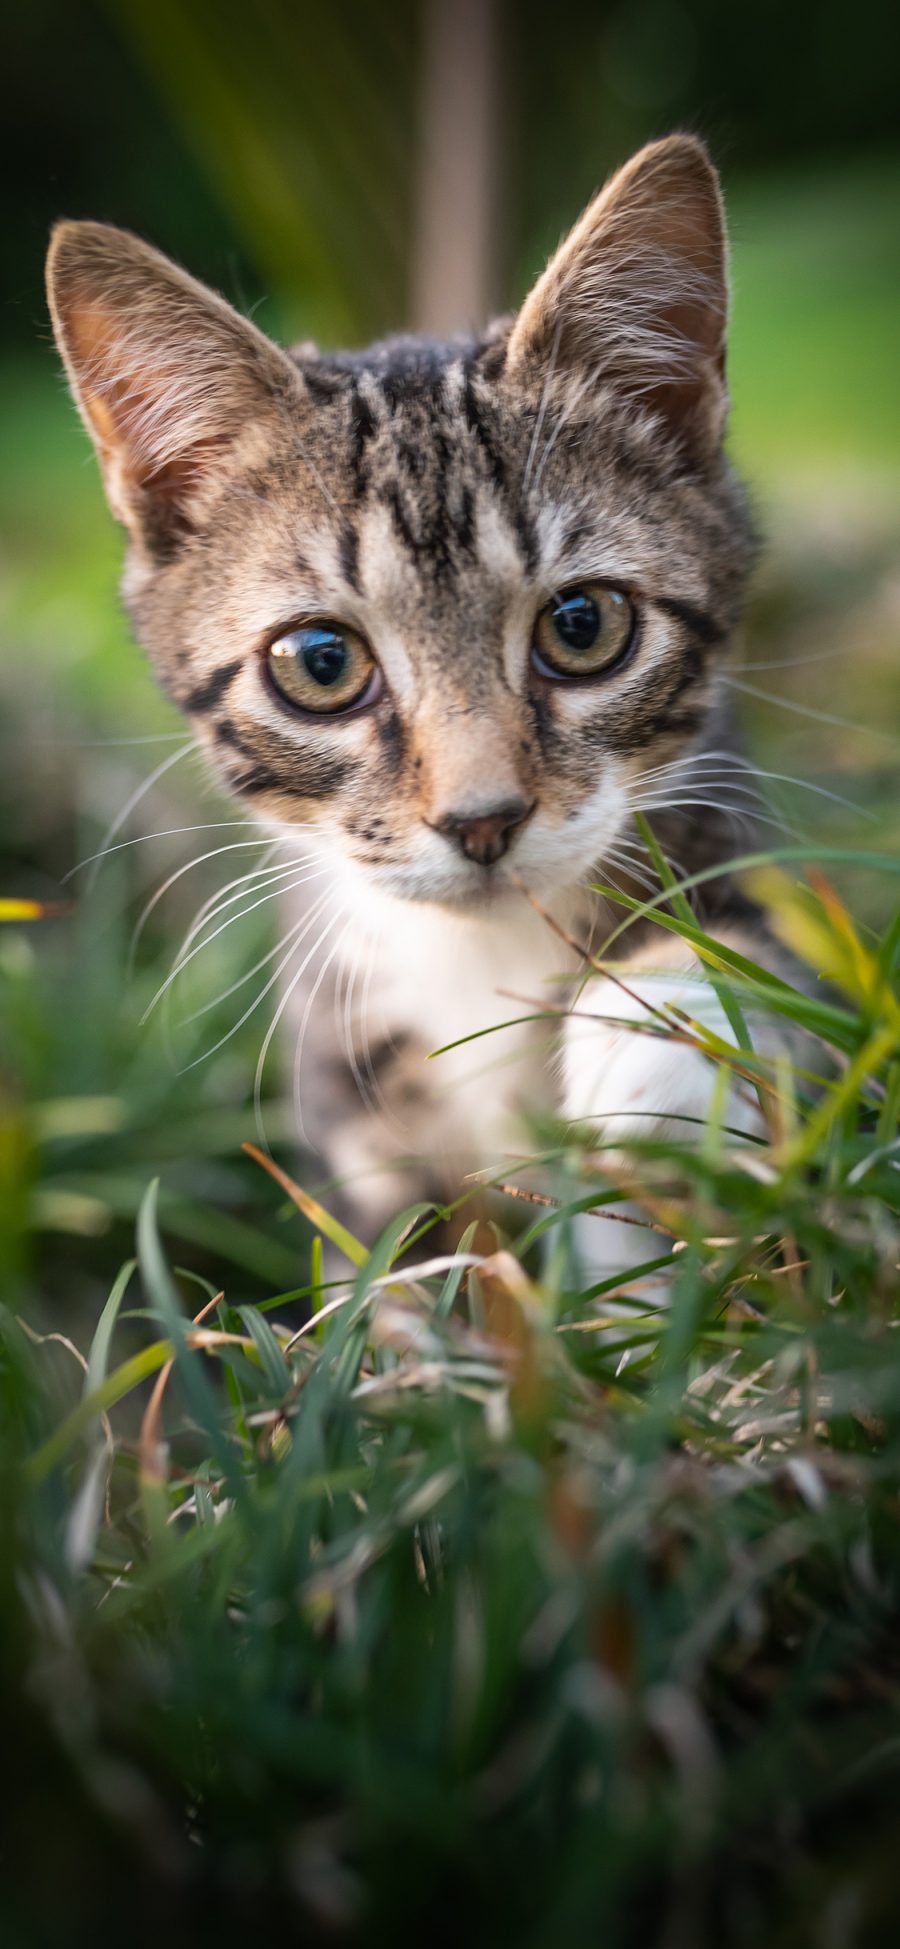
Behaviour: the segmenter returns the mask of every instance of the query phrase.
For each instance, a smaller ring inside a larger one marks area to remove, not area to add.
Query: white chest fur
[[[409,1182],[400,1166],[403,1159],[433,1167],[436,1179],[453,1185],[473,1169],[501,1167],[507,1157],[534,1149],[529,1116],[543,1108],[615,1140],[629,1133],[648,1136],[661,1128],[691,1144],[704,1124],[714,1083],[715,1066],[684,1035],[659,1035],[660,1014],[670,1002],[732,1043],[730,1027],[692,952],[671,936],[654,936],[627,969],[627,993],[614,979],[591,978],[571,1013],[572,983],[582,960],[524,898],[510,898],[478,914],[360,894],[342,902],[341,923],[322,961],[309,969],[317,1009],[309,1022],[312,1063],[353,1057],[349,1067],[360,1077],[368,1049],[391,1043],[405,1050],[405,1077],[412,1086],[389,1106],[353,1096],[338,1117],[332,1094],[321,1103],[322,1146],[335,1175],[369,1206],[373,1227],[409,1202]],[[604,1273],[626,1260],[622,1230],[591,1219],[580,1225],[578,1245],[587,1266]],[[554,900],[555,916],[567,930],[583,928],[584,897],[573,893]],[[731,1092],[725,1120],[734,1129],[755,1130],[759,1119]],[[300,1001],[309,1018],[309,982]]]
[[[572,974],[576,958],[537,913],[520,900],[508,900],[482,915],[459,914],[434,906],[392,902],[388,912],[361,915],[345,937],[339,956],[371,965],[365,1032],[374,1040],[385,1033],[410,1035],[426,1055],[443,1050],[428,1061],[428,1092],[448,1137],[480,1163],[494,1162],[503,1151],[527,1142],[527,1112],[555,1103],[553,1052],[559,1038],[554,1012],[564,997],[564,977]]]

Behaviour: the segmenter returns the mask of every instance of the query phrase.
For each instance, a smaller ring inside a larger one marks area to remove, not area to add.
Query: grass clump
[[[719,951],[672,895],[653,910],[699,948],[746,1039],[708,1051],[761,1093],[767,1136],[739,1145],[714,1118],[699,1142],[636,1141],[607,1150],[569,1138],[544,1159],[559,1192],[517,1242],[472,1224],[452,1257],[431,1256],[432,1213],[416,1208],[367,1252],[283,1174],[271,1200],[293,1195],[338,1267],[325,1284],[318,1244],[304,1290],[237,1307],[219,1287],[173,1270],[151,1185],[139,1211],[136,1245],[84,1350],[36,1339],[12,1310],[3,1315],[2,1660],[6,1750],[18,1754],[0,1903],[11,1944],[113,1939],[174,1943],[267,1941],[652,1945],[865,1944],[886,1941],[892,1913],[899,1763],[900,1345],[897,1335],[900,922],[864,937],[822,878],[797,891],[770,864],[765,889],[782,931],[831,984],[809,995]],[[645,1268],[585,1292],[569,1245],[570,1213],[588,1200],[611,1212],[636,1203],[648,1224]],[[791,1070],[753,1054],[755,1024],[774,1015],[800,1026],[818,1057]],[[663,1269],[669,1302],[655,1310],[647,1294]],[[646,1032],[703,1035],[684,1020]]]

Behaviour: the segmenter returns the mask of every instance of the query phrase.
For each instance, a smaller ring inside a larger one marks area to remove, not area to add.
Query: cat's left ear
[[[139,238],[108,225],[68,221],[55,227],[47,263],[48,296],[55,333],[75,399],[96,448],[111,509],[144,548],[168,550],[189,527],[200,497],[228,474],[240,440],[275,420],[285,405],[302,397],[302,381],[288,357],[222,299]]]
[[[694,458],[708,457],[719,446],[726,412],[725,347],[727,316],[727,263],[724,215],[718,179],[704,146],[692,136],[677,135],[644,147],[597,195],[538,280],[514,323],[508,349],[508,371],[521,382],[607,386],[657,412],[668,430]]]

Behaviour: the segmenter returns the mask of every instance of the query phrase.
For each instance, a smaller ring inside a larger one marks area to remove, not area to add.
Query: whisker
[[[62,880],[63,884],[90,865],[120,851],[158,839],[185,835],[193,832],[218,830],[239,827],[249,828],[254,823],[243,817],[224,821],[207,822],[165,829],[138,835],[130,839],[108,846],[78,862],[66,872]],[[259,840],[252,842],[258,845],[271,844],[271,832],[266,832]]]
[[[764,826],[783,834],[787,832],[791,837],[798,837],[796,829],[784,818],[776,818],[754,809],[722,803],[718,800],[696,796],[682,796],[657,799],[650,798],[632,802],[634,810],[663,812],[684,810],[690,808],[707,809],[717,812],[737,825],[754,826]]]
[[[126,823],[130,815],[157,783],[188,754],[200,750],[198,739],[191,738],[176,751],[171,753],[156,766],[147,779],[136,788],[110,824],[103,838],[97,859],[96,870],[89,882],[89,886],[93,886],[99,867],[99,862],[109,848],[111,842]]]
[[[654,782],[647,791],[631,798],[631,803],[644,802],[664,805],[676,802],[679,797],[692,790],[706,792],[729,793],[739,800],[746,801],[755,809],[766,809],[767,801],[753,788],[727,779],[707,774],[694,780],[687,776],[667,784],[661,781]]]
[[[176,956],[178,960],[196,941],[204,926],[213,922],[221,914],[244,898],[245,893],[260,892],[316,862],[317,855],[295,856],[277,869],[270,863],[251,875],[243,876],[207,897],[187,931]],[[251,906],[244,911],[251,912]]]
[[[177,1026],[182,1029],[187,1027],[218,1008],[245,985],[269,963],[285,944],[290,937],[291,929],[248,970],[217,995],[186,1015],[181,1017]]]
[[[368,1108],[378,1110],[397,1132],[401,1134],[401,1127],[388,1104],[380,1081],[372,1064],[368,1017],[370,993],[377,953],[383,933],[383,924],[379,924],[376,934],[366,932],[357,945],[349,988],[346,992],[343,1025],[343,1039],[348,1061],[360,1098]],[[367,946],[368,950],[359,1021],[362,1061],[361,1068],[353,1037],[352,1008],[364,950]]]
[[[384,926],[381,922],[372,940],[362,999],[361,1031],[364,1063],[376,1100],[383,1113],[398,1132],[402,1130],[401,1124],[389,1107],[383,1088],[373,1065],[369,1029],[369,1014],[371,987],[378,953],[383,936]]]
[[[721,787],[732,790],[761,803],[765,803],[764,797],[753,779],[743,773],[734,774],[734,770],[720,771],[705,768],[701,770],[685,769],[655,776],[648,773],[634,782],[637,789],[649,787],[656,791],[663,791],[669,788],[692,786],[707,787]]]
[[[658,891],[660,884],[659,876],[650,858],[642,837],[628,833],[619,833],[608,856],[646,885]],[[675,854],[661,847],[664,859],[673,872],[681,872],[685,870]],[[629,809],[635,809],[629,803]]]
[[[733,756],[735,762],[742,767],[746,762],[741,754],[733,754],[723,747],[715,747],[694,752],[684,753],[677,757],[653,766],[646,767],[639,775],[643,778],[674,773],[685,767],[690,767],[710,762],[731,761]]]
[[[249,906],[233,914],[209,935],[191,947],[190,951],[177,960],[145,1011],[141,1019],[142,1026],[148,1020],[162,998],[191,961],[237,920],[243,919],[262,905],[306,883],[311,879],[322,877],[329,869],[324,867],[314,873],[305,875],[287,886],[271,889]]]
[[[353,916],[349,915],[338,938],[332,945],[316,977],[306,1002],[295,1046],[293,1081],[293,1094],[296,1125],[302,1142],[310,1148],[303,1119],[300,1095],[301,1065],[306,1034],[313,1008],[320,988],[335,956],[339,951],[353,923]],[[341,909],[336,917],[340,919]]]
[[[689,768],[677,769],[674,764],[669,772],[664,768],[642,774],[634,783],[639,788],[650,784],[655,792],[661,793],[669,782],[674,787],[696,785],[739,794],[764,808],[771,802],[759,789],[748,770],[741,770],[736,778],[733,770],[719,773],[706,769],[693,774]],[[869,816],[865,808],[813,782],[777,772],[760,770],[754,772],[757,778],[800,788],[835,802],[852,811]]]
[[[298,984],[311,961],[333,928],[342,917],[345,910],[341,904],[305,956],[299,967],[289,981],[276,1008],[261,1047],[256,1067],[254,1082],[254,1110],[256,1127],[262,1148],[268,1149],[262,1118],[262,1102],[261,1098],[263,1077],[268,1052],[280,1021]]]
[[[175,956],[177,960],[194,941],[207,921],[211,921],[229,905],[242,897],[243,893],[261,889],[270,882],[274,872],[270,849],[267,859],[260,867],[240,876],[210,892],[202,901],[187,928]]]
[[[893,749],[897,748],[898,740],[895,734],[883,730],[879,727],[855,722],[764,690],[754,685],[745,683],[736,678],[724,675],[724,681],[731,687],[758,700],[820,723],[857,733],[861,733],[890,744]]]
[[[289,941],[288,951],[273,973],[235,1024],[209,1049],[186,1065],[182,1073],[186,1072],[211,1057],[238,1033],[279,980],[298,946],[310,929],[329,896],[327,889],[307,916],[287,932],[267,959],[271,959]]]
[[[289,944],[287,953],[272,975],[257,993],[250,1004],[239,1018],[220,1039],[200,1055],[181,1067],[178,1073],[183,1074],[215,1055],[246,1023],[277,982],[292,956],[300,923],[297,924],[280,938],[275,947],[244,979],[248,979]],[[202,1009],[184,1019],[183,1026],[200,1018],[206,1010]],[[241,984],[236,984],[217,999],[223,1002]]]
[[[36,740],[35,742],[40,748],[97,749],[135,747],[153,744],[181,742],[185,733],[181,730],[177,732],[137,735],[120,737],[75,739],[56,739]]]
[[[352,1014],[356,983],[359,971],[362,948],[361,940],[357,940],[349,966],[342,964],[335,992],[335,1010],[338,1011],[339,997],[342,1002],[339,1013],[339,1022],[343,1046],[356,1088],[364,1103],[370,1104],[365,1081],[360,1070],[353,1039],[352,1026]]]
[[[215,998],[206,1002],[186,1016],[182,1017],[179,1026],[186,1027],[219,1006],[242,987],[268,964],[279,951],[293,930],[289,930],[274,947],[270,948],[255,964]],[[301,924],[302,918],[295,923],[298,928]]]
[[[170,889],[189,872],[199,866],[234,850],[257,847],[260,841],[249,841],[231,842],[224,846],[215,848],[193,858],[175,870],[154,893],[143,909],[133,931],[129,954],[129,967],[132,967],[141,938],[152,914]],[[248,879],[266,871],[267,867],[261,867],[250,874],[241,877]],[[275,846],[283,842],[275,841]],[[235,880],[232,885],[239,884]]]
[[[826,648],[789,658],[766,659],[741,663],[729,662],[729,674],[737,671],[741,673],[762,670],[792,669],[816,663],[845,653],[843,644],[833,644]]]
[[[369,1099],[364,1080],[360,1072],[352,1033],[352,1016],[355,987],[361,962],[362,940],[358,939],[354,944],[351,958],[341,962],[335,984],[332,1008],[332,1019],[335,1032],[339,1039],[358,1092],[364,1102],[368,1105]]]
[[[606,852],[598,863],[598,870],[602,870],[610,879],[611,883],[621,894],[625,889],[618,885],[612,875],[612,869],[617,869],[642,886],[646,891],[655,893],[659,887],[659,880],[641,865],[624,856],[617,849]]]

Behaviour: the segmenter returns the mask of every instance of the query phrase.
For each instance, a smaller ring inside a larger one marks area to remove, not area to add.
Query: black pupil
[[[601,629],[601,616],[597,603],[590,597],[584,594],[574,594],[559,603],[552,611],[553,625],[560,640],[568,649],[578,652],[588,651],[595,646]]]
[[[346,673],[348,661],[348,649],[344,638],[333,629],[312,627],[299,632],[298,640],[299,654],[308,673],[315,683],[325,688],[338,682]]]

